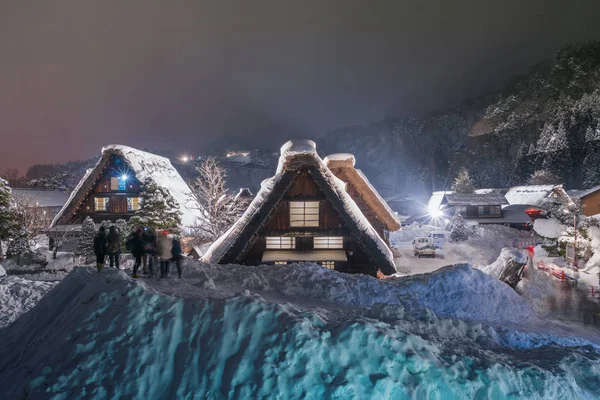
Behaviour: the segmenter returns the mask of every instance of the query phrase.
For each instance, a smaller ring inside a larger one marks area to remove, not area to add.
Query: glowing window
[[[123,175],[118,177],[111,177],[110,184],[110,190],[113,191],[125,191],[126,187],[127,179],[123,179]]]
[[[128,197],[127,200],[127,205],[128,211],[138,211],[141,207],[141,198],[139,197]]]
[[[296,249],[296,237],[266,237],[266,249]]]
[[[95,211],[108,211],[109,199],[108,197],[96,197],[94,200]]]
[[[325,268],[332,270],[335,270],[335,262],[333,261],[323,261],[319,263],[319,264]]]
[[[314,249],[343,249],[343,237],[314,237],[313,245]]]
[[[290,201],[290,227],[319,227],[319,201],[308,201],[304,202],[296,201]]]
[[[287,265],[287,262],[285,261],[276,261],[275,260],[274,265]]]

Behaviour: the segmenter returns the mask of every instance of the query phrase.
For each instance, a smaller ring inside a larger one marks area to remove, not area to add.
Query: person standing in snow
[[[143,251],[142,261],[143,263],[143,273],[146,274],[148,273],[148,269],[149,267],[150,276],[153,277],[153,263],[156,253],[156,236],[154,232],[151,228],[144,228],[142,233]]]
[[[181,267],[182,257],[182,252],[180,239],[177,235],[173,235],[172,248],[171,253],[172,251],[172,260],[175,262],[178,274],[178,278],[181,279],[182,271]]]
[[[143,232],[141,227],[137,227],[135,232],[128,238],[128,246],[131,252],[135,259],[135,262],[132,275],[133,279],[138,277],[137,272],[139,268],[142,263],[142,257],[144,253],[142,234]]]
[[[109,232],[107,240],[109,261],[110,268],[113,268],[113,264],[116,269],[119,269],[119,260],[121,252],[121,236],[114,225],[109,227]]]
[[[106,235],[104,227],[100,227],[98,232],[94,238],[94,252],[96,256],[97,266],[98,273],[104,266],[105,258],[108,252]]]
[[[173,240],[172,235],[169,235],[168,230],[164,229],[160,234],[157,241],[157,254],[160,259],[160,278],[168,277],[169,269],[169,261],[172,257],[172,250]]]

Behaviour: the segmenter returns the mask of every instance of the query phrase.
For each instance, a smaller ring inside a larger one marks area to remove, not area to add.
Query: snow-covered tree
[[[9,243],[7,248],[6,255],[9,258],[17,258],[17,265],[19,265],[21,257],[26,254],[31,252],[29,241],[29,235],[26,229],[22,228],[14,237]]]
[[[586,156],[582,165],[586,166],[584,172],[583,187],[592,187],[600,184],[600,168],[598,167],[600,164],[600,151],[591,150]]]
[[[537,170],[529,177],[527,183],[530,185],[555,185],[560,183],[560,178],[550,172],[546,170]]]
[[[82,223],[81,232],[78,239],[76,243],[76,247],[74,252],[74,256],[79,257],[84,257],[85,263],[89,263],[94,255],[94,238],[96,234],[96,228],[95,224],[91,218],[87,217]]]
[[[200,221],[196,229],[197,241],[213,241],[226,232],[239,217],[240,212],[244,210],[248,203],[241,197],[238,202],[235,196],[230,192],[226,186],[226,170],[213,158],[207,158],[201,162],[197,169],[198,177],[191,186],[194,193],[204,213],[204,221]]]
[[[466,168],[462,168],[455,179],[453,184],[451,190],[457,193],[465,193],[465,194],[474,192],[474,187],[473,182]]]
[[[451,242],[455,242],[466,241],[468,238],[468,233],[467,228],[463,219],[462,215],[456,212],[450,222],[450,234],[449,238]]]
[[[179,204],[166,188],[159,186],[150,179],[146,179],[143,186],[143,191],[141,194],[141,207],[129,221],[129,225],[132,230],[139,226],[148,227],[157,230],[167,229],[175,233],[179,232],[181,224],[181,217]]]
[[[14,206],[15,204],[11,193],[11,189],[6,180],[0,178],[0,259],[2,256],[2,242],[18,236],[20,231],[20,220],[18,212]]]
[[[590,142],[599,141],[600,139],[600,129],[597,127],[595,128],[591,126],[588,126],[586,130],[585,139],[586,142]]]

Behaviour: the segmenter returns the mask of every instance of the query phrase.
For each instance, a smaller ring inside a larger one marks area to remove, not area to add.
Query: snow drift
[[[53,282],[43,282],[26,280],[19,277],[11,276],[1,276],[2,267],[0,265],[0,328],[7,326],[36,305],[44,295],[57,284]]]
[[[590,398],[598,394],[600,366],[598,348],[588,340],[524,332],[507,326],[533,326],[537,317],[510,288],[480,271],[464,266],[447,267],[437,273],[379,281],[371,277],[336,273],[312,264],[265,267],[198,265],[185,271],[185,280],[133,280],[123,273],[110,269],[97,274],[87,268],[77,268],[56,286],[35,308],[0,333],[0,391],[8,398],[157,398],[493,398]]]

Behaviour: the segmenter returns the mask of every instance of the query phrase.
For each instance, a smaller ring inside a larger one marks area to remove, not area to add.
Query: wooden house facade
[[[396,272],[391,251],[343,187],[335,182],[336,178],[317,155],[314,142],[310,141],[287,142],[283,147],[277,174],[265,183],[246,212],[226,234],[215,242],[203,257],[203,261],[223,264],[232,263],[251,265],[314,262],[326,268],[343,272],[368,274],[376,276],[378,270],[388,275]]]
[[[103,148],[101,158],[93,169],[88,170],[65,204],[52,222],[52,227],[81,224],[86,217],[90,217],[95,222],[110,221],[114,222],[119,219],[129,220],[143,205],[141,193],[145,182],[149,181],[167,189],[179,204],[183,227],[191,226],[200,222],[202,216],[201,208],[189,188],[167,158],[125,146],[117,145],[113,145]]]

